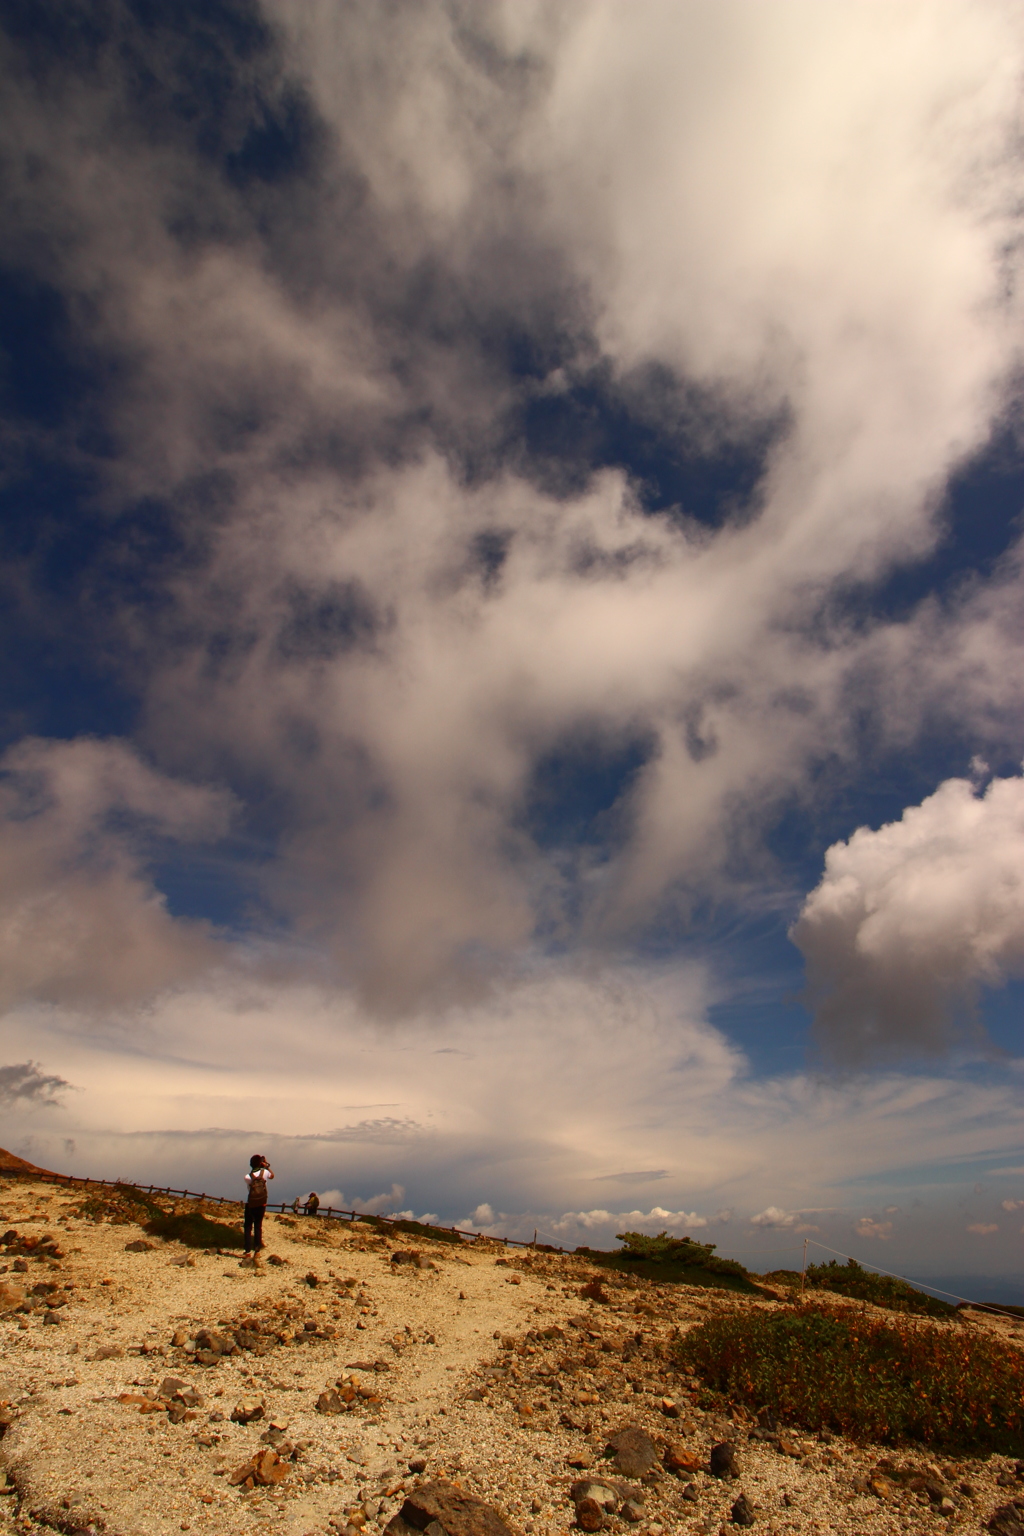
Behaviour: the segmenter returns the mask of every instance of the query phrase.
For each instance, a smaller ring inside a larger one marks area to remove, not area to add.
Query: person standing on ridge
[[[305,1216],[316,1216],[318,1212],[320,1203],[319,1198],[316,1192],[311,1192],[303,1208]]]
[[[263,1248],[262,1225],[268,1199],[267,1181],[275,1177],[266,1158],[259,1153],[250,1157],[250,1171],[245,1176],[247,1196],[244,1212],[244,1244],[246,1257],[252,1254],[253,1261]]]

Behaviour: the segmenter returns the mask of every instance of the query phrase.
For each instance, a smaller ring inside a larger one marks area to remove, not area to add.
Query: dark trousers
[[[261,1251],[263,1247],[262,1228],[265,1206],[261,1204],[257,1205],[246,1203],[244,1210],[244,1245],[246,1253]]]

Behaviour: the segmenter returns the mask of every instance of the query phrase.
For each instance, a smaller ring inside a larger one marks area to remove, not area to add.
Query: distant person
[[[304,1207],[304,1212],[306,1216],[316,1216],[318,1212],[320,1204],[319,1197],[315,1192],[311,1192],[306,1201]]]
[[[275,1177],[266,1158],[259,1153],[250,1158],[250,1171],[245,1176],[247,1196],[244,1212],[244,1241],[245,1255],[255,1257],[263,1249],[262,1226],[268,1199],[268,1181]]]

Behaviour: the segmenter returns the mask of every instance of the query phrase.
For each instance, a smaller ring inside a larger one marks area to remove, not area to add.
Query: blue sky
[[[19,4],[3,3],[7,211],[0,239],[0,574],[5,665],[0,676],[0,933],[5,1115],[14,1149],[61,1168],[234,1189],[255,1139],[274,1151],[283,1185],[560,1241],[609,1243],[622,1225],[699,1233],[752,1264],[799,1253],[805,1237],[902,1271],[1008,1286],[1020,1267],[1024,1185],[1020,1021],[1024,990],[1024,796],[1019,90],[1024,36],[1001,4],[823,8],[815,4],[409,3]]]

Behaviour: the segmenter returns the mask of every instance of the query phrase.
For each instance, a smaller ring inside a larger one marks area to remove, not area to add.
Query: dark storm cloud
[[[62,1092],[71,1088],[71,1084],[58,1075],[44,1073],[39,1063],[29,1060],[24,1063],[0,1066],[0,1102],[12,1105],[18,1103],[37,1106],[53,1107],[60,1104]]]

